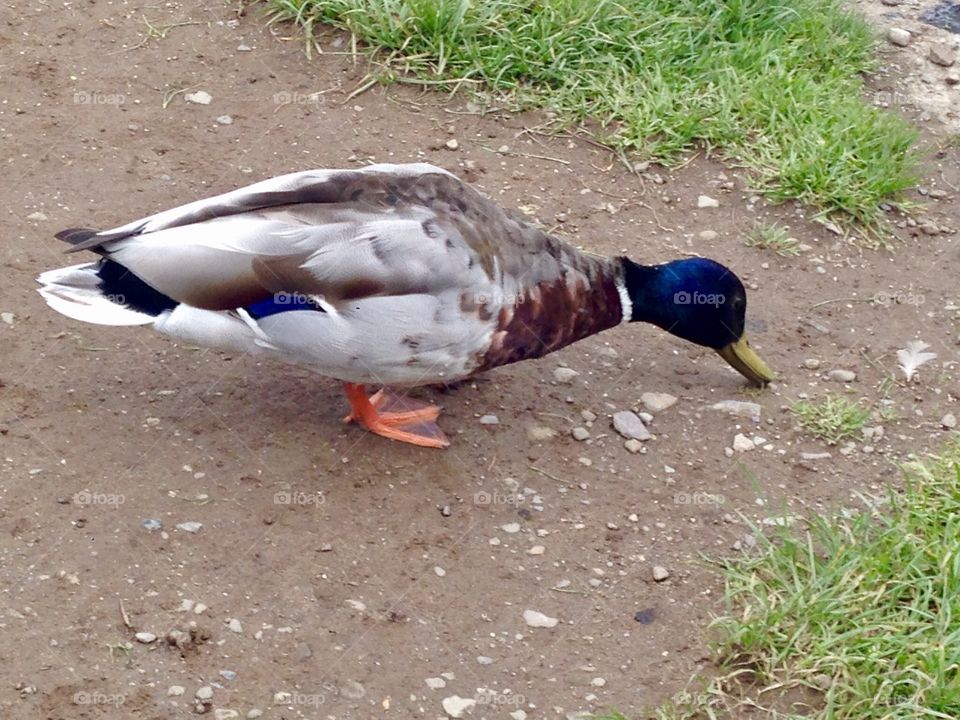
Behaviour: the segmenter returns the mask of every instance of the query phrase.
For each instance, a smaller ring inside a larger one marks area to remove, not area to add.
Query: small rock
[[[835,381],[847,383],[852,382],[856,379],[856,373],[852,371],[843,369],[835,369],[828,372],[828,378]]]
[[[808,358],[803,361],[803,366],[807,369],[811,370],[815,370],[819,369],[821,365],[820,360],[813,358]]]
[[[957,425],[957,421],[955,415],[952,413],[947,413],[942,417],[940,422],[942,427],[946,429],[954,429]]]
[[[660,582],[664,581],[669,578],[669,573],[665,567],[657,565],[652,568],[652,576],[655,582]]]
[[[509,150],[510,150],[508,145],[505,144],[498,147],[497,152],[501,154],[505,154],[509,152]]]
[[[634,439],[628,439],[624,444],[624,446],[630,453],[635,454],[645,452],[645,448],[641,441]]]
[[[726,412],[736,416],[747,417],[758,421],[761,415],[762,408],[759,404],[751,402],[734,400],[724,400],[711,405],[711,409]]]
[[[943,45],[931,45],[928,56],[931,62],[937,65],[945,67],[950,67],[956,62],[956,55],[951,49]]]
[[[641,395],[640,400],[649,411],[653,413],[660,412],[669,408],[677,402],[677,398],[671,394],[655,392],[646,392]]]
[[[741,433],[735,435],[733,442],[733,450],[737,452],[746,452],[755,448],[754,442]]]
[[[534,556],[544,555],[545,551],[545,546],[541,545],[535,545],[527,550],[527,554]]]
[[[459,149],[459,142],[454,138],[448,139],[445,144],[445,147],[450,150],[454,151]]]
[[[556,436],[557,432],[552,428],[545,426],[531,426],[527,428],[527,433],[528,439],[534,442],[538,442],[548,440]]]
[[[47,221],[48,217],[43,212],[39,211],[35,211],[27,216],[27,220],[39,222]]]
[[[831,458],[832,454],[828,452],[818,452],[814,453],[808,452],[801,452],[800,455],[801,460],[807,461],[811,461]]]
[[[656,618],[656,612],[655,608],[646,608],[635,613],[634,617],[635,621],[639,622],[640,624],[645,625],[652,623]]]
[[[517,709],[509,713],[511,720],[527,720],[527,712],[521,709]]]
[[[469,698],[463,698],[457,695],[453,695],[443,699],[441,703],[444,711],[449,717],[455,718],[459,718],[463,717],[465,713],[476,705],[476,700]]]
[[[621,411],[613,414],[613,426],[616,431],[625,438],[641,441],[647,441],[652,437],[640,417],[631,411]]]
[[[353,599],[349,599],[345,602],[349,605],[355,610],[359,612],[364,612],[366,609],[366,605],[361,601]]]
[[[138,642],[146,644],[152,643],[156,641],[158,637],[154,634],[149,632],[137,632],[134,637]]]
[[[576,371],[567,367],[559,367],[554,370],[554,377],[557,382],[561,384],[572,384],[573,380],[580,374]]]
[[[907,30],[896,27],[888,29],[887,37],[888,41],[895,46],[906,47],[910,42],[912,38],[912,34]]]
[[[219,670],[219,675],[228,681],[232,681],[236,680],[237,676],[237,672],[230,670]]]
[[[149,531],[157,531],[162,530],[163,526],[161,519],[151,519],[144,519],[141,524],[143,528]]]
[[[960,85],[960,73],[951,72],[945,76],[944,81],[948,86],[955,86]]]
[[[167,695],[172,697],[181,696],[185,693],[185,687],[177,685],[173,685],[169,687],[168,686]]]
[[[495,425],[499,424],[499,420],[496,414],[488,414],[480,417],[479,423],[483,425]]]
[[[527,609],[523,613],[523,618],[527,625],[531,627],[544,628],[553,628],[558,624],[559,620],[548,616],[536,610]]]
[[[218,708],[214,710],[214,716],[215,720],[232,720],[239,717],[239,712],[235,710],[226,708]]]
[[[710,230],[705,230],[698,233],[699,238],[705,241],[712,241],[718,238],[718,234],[716,231]]]
[[[434,690],[441,689],[446,687],[446,680],[441,677],[429,677],[425,679],[425,683],[427,687]]]
[[[212,101],[212,96],[205,91],[201,90],[194,92],[185,94],[184,97],[185,101],[190,103],[204,105],[209,105]]]
[[[240,621],[235,618],[231,618],[228,622],[228,629],[235,633],[242,633],[243,631],[242,625]]]
[[[574,439],[578,441],[584,441],[590,438],[590,432],[586,428],[582,427],[576,427],[572,429],[571,434]]]
[[[478,664],[483,665],[489,665],[493,664],[494,660],[490,657],[480,655],[482,656],[477,656],[476,660],[477,660]]]
[[[605,678],[601,677],[595,677],[590,682],[591,686],[598,687],[603,687],[607,684]]]
[[[588,410],[582,410],[580,414],[582,419],[586,422],[590,423],[594,422],[599,418],[596,414]]]
[[[233,120],[232,116],[228,115],[221,115],[216,118],[216,122],[221,125],[229,125],[233,124]]]
[[[204,700],[208,700],[212,699],[214,693],[212,686],[202,686],[196,691],[195,696],[197,699]]]
[[[253,49],[249,46],[245,44],[241,44],[237,46],[236,50],[239,52],[251,52]]]
[[[445,577],[447,573],[445,569],[439,566],[434,566],[433,570],[434,570],[435,575],[439,577]]]
[[[718,200],[706,195],[700,195],[697,200],[697,207],[702,209],[705,208],[717,208],[721,205]]]
[[[513,522],[515,523],[508,523],[499,527],[504,532],[510,534],[514,534],[519,532],[521,528],[519,523]]]
[[[182,523],[176,525],[177,529],[190,533],[196,533],[200,531],[203,525],[199,522],[191,521],[186,522]]]

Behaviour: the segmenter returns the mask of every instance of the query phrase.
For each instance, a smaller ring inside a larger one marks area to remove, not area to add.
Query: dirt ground
[[[855,493],[878,494],[897,477],[895,462],[940,447],[949,433],[939,422],[958,398],[960,149],[940,147],[947,129],[935,114],[924,120],[925,175],[912,199],[926,203],[925,232],[905,223],[892,250],[866,250],[788,205],[773,208],[750,192],[746,175],[700,155],[675,173],[655,166],[636,176],[591,143],[531,133],[543,118],[476,111],[465,96],[426,95],[411,87],[375,88],[347,100],[365,73],[347,54],[348,39],[331,34],[311,61],[288,27],[265,28],[258,11],[224,3],[8,2],[0,12],[0,140],[3,160],[0,325],[0,715],[4,718],[186,718],[203,711],[219,718],[443,718],[445,697],[475,699],[470,718],[571,718],[612,707],[630,715],[661,703],[711,666],[707,622],[722,609],[720,581],[697,561],[700,553],[727,555],[748,543],[744,522],[863,505]],[[336,382],[281,365],[180,346],[143,329],[84,326],[52,312],[34,290],[37,272],[70,263],[52,233],[71,225],[109,226],[276,174],[310,168],[415,160],[448,167],[506,206],[519,207],[580,246],[651,262],[697,253],[731,265],[751,288],[749,313],[752,341],[780,377],[770,389],[752,392],[719,358],[649,327],[618,328],[538,361],[499,369],[453,390],[421,392],[445,407],[441,422],[454,443],[447,452],[399,445],[340,423],[346,405]],[[787,405],[842,392],[885,415],[871,420],[869,436],[832,448],[800,431]],[[637,408],[644,392],[671,393],[679,401],[654,415],[644,453],[631,454],[609,424],[612,411]],[[760,219],[781,224],[806,247],[796,258],[744,246],[743,237]],[[896,368],[895,352],[911,339],[925,340],[938,355],[911,384],[883,382]],[[708,409],[727,398],[761,404],[760,422]],[[527,626],[525,609],[560,620],[554,628]],[[727,453],[737,432],[757,442],[752,452]],[[559,385],[553,371],[564,364],[581,374]],[[208,105],[187,102],[183,95],[202,90],[213,96]],[[720,199],[720,208],[696,209],[701,193]],[[828,378],[834,368],[857,373],[849,384]],[[879,91],[894,92],[895,74],[877,79]],[[590,430],[586,442],[570,436],[576,425]],[[653,566],[666,568],[668,579],[654,582]]]

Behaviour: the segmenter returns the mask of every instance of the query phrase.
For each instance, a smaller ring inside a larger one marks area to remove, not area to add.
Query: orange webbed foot
[[[438,417],[441,409],[437,406],[397,395],[381,390],[368,397],[363,386],[351,383],[344,383],[344,389],[351,406],[351,412],[344,418],[344,422],[356,422],[368,430],[384,437],[424,447],[440,448],[449,446],[449,442],[435,421]]]

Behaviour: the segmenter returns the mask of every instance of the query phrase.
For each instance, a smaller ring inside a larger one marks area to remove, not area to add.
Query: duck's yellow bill
[[[750,381],[759,384],[766,384],[774,379],[773,373],[750,346],[745,333],[740,339],[717,351],[728,363]]]

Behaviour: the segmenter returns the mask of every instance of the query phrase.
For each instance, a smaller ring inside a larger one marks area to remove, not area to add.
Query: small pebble
[[[912,34],[908,31],[904,29],[896,27],[888,29],[887,38],[891,44],[901,47],[906,47],[910,42],[912,38]]]
[[[447,573],[445,569],[439,566],[434,566],[433,570],[434,570],[435,575],[439,577],[445,577]]]
[[[635,439],[632,439],[625,441],[624,446],[630,453],[634,454],[641,453],[645,453],[646,449],[641,441]]]
[[[477,656],[476,660],[477,660],[478,664],[483,665],[489,665],[493,664],[494,660],[490,657],[480,655],[482,656]]]
[[[445,144],[446,148],[453,151],[458,150],[459,146],[459,142],[454,138],[450,138],[452,139],[447,140]]]
[[[574,378],[578,377],[580,373],[568,367],[558,367],[553,371],[554,379],[561,384],[572,384]]]
[[[231,618],[228,623],[228,629],[235,633],[242,633],[243,631],[242,625],[240,621],[235,618]]]
[[[216,122],[221,125],[229,125],[233,124],[233,120],[232,116],[228,115],[221,115],[216,118]]]
[[[195,696],[198,699],[203,700],[207,700],[212,699],[213,695],[213,688],[209,686],[202,686],[196,691]]]
[[[36,211],[29,214],[26,219],[32,221],[41,222],[49,220],[46,214],[40,211]]]
[[[665,410],[672,406],[677,402],[677,398],[671,394],[656,392],[646,392],[641,395],[640,400],[650,412],[655,413]]]
[[[755,448],[754,442],[741,433],[735,435],[733,442],[733,450],[737,452],[746,452]]]
[[[949,48],[943,45],[936,44],[931,45],[928,56],[931,62],[942,67],[950,67],[956,62],[956,54]]]
[[[237,677],[237,673],[231,670],[221,670],[218,674],[226,680],[231,681],[235,681]]]
[[[137,632],[134,637],[138,642],[146,644],[152,643],[156,641],[157,637],[155,634],[148,632]]]
[[[200,531],[203,526],[201,522],[189,521],[188,522],[180,523],[176,525],[177,529],[190,533],[196,533]]]
[[[811,370],[815,370],[819,369],[821,365],[820,360],[813,358],[808,358],[803,361],[803,366],[807,369]]]
[[[545,552],[545,546],[541,545],[536,545],[527,550],[527,554],[535,556],[543,555]]]
[[[167,695],[172,697],[181,696],[185,693],[185,687],[177,685],[173,685],[169,687],[168,686]]]
[[[194,92],[185,94],[184,97],[185,101],[189,103],[204,105],[209,105],[212,101],[212,96],[205,91],[201,90]]]
[[[215,720],[234,720],[235,718],[239,718],[239,712],[235,710],[227,708],[216,708],[213,713]]]
[[[601,677],[595,677],[590,682],[591,686],[598,687],[603,687],[607,684],[605,678]]]
[[[651,435],[639,416],[631,411],[621,411],[613,414],[613,426],[616,431],[625,438],[646,441],[650,439]]]
[[[425,683],[427,687],[434,690],[441,689],[446,687],[446,680],[441,677],[429,677],[425,679]]]
[[[705,230],[698,233],[699,238],[705,241],[712,241],[718,238],[718,234],[716,231],[710,230]]]
[[[716,199],[706,195],[700,195],[697,200],[697,208],[718,208],[720,205],[719,201]]]
[[[835,369],[828,372],[828,378],[835,381],[844,383],[853,382],[856,378],[856,373],[852,371],[843,369]]]
[[[154,519],[152,518],[143,520],[141,524],[143,528],[149,531],[158,531],[162,530],[163,526],[161,519]]]
[[[463,717],[465,713],[476,705],[476,700],[469,698],[463,698],[457,695],[444,698],[441,703],[444,711],[449,717],[455,718],[459,718]]]
[[[480,424],[487,425],[494,425],[499,424],[499,420],[496,414],[488,414],[482,416],[479,420]]]
[[[500,526],[500,529],[504,532],[510,534],[514,534],[519,532],[521,528],[519,523],[513,522],[515,523],[508,523]]]
[[[590,438],[590,432],[586,428],[582,427],[576,427],[572,429],[571,434],[574,439],[578,441],[584,441]]]
[[[951,413],[946,413],[941,419],[941,424],[943,428],[948,429],[954,429],[957,425],[957,421],[955,415]]]
[[[664,581],[669,578],[669,573],[665,567],[657,565],[652,568],[652,576],[655,582],[660,582]]]
[[[523,612],[523,618],[527,625],[531,627],[542,628],[553,628],[558,624],[559,620],[535,610],[528,609]]]

